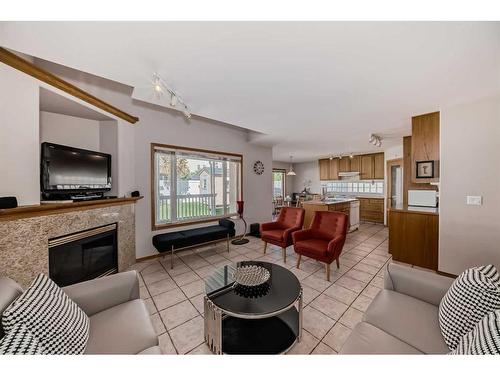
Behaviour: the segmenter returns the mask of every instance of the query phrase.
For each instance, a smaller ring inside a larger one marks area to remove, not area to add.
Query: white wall
[[[40,142],[49,142],[85,149],[96,151],[100,151],[100,123],[99,121],[76,117],[55,113],[40,111]]]
[[[316,159],[315,161],[302,163],[294,163],[294,169],[297,175],[294,178],[294,192],[300,192],[304,189],[305,183],[304,181],[307,181],[307,186],[310,186],[310,192],[319,194],[321,191],[321,185],[319,177],[319,167],[318,162]]]
[[[81,88],[127,112],[139,117],[140,121],[134,125],[118,119],[117,133],[118,195],[128,194],[133,190],[138,190],[145,197],[136,204],[136,257],[141,257],[157,254],[151,243],[152,235],[167,231],[151,231],[150,143],[152,142],[230,152],[243,154],[243,198],[245,202],[245,217],[248,223],[267,221],[271,219],[272,207],[272,193],[270,188],[272,159],[272,147],[257,146],[248,142],[246,131],[214,121],[194,117],[188,122],[182,114],[132,100],[130,96],[131,89],[127,86],[49,63],[39,62],[39,65]],[[39,144],[38,97],[39,87],[45,85],[34,79],[0,64],[2,126],[0,131],[1,139],[11,143],[8,150],[2,146],[0,153],[0,173],[11,174],[10,185],[1,184],[0,195],[13,194],[23,197],[21,204],[39,203]],[[263,175],[256,175],[253,171],[253,163],[260,159],[267,167]],[[109,144],[101,132],[100,148],[104,149],[115,146]],[[13,158],[12,153],[21,155],[21,159]],[[239,233],[243,226],[237,220]],[[9,129],[6,124],[13,124],[14,130]],[[19,195],[22,188],[27,191]]]
[[[440,207],[439,270],[448,273],[459,274],[468,267],[485,264],[493,264],[500,268],[500,104],[500,94],[476,101],[441,109],[440,132]],[[479,195],[483,197],[483,206],[466,205],[466,195]]]
[[[0,65],[0,174],[1,178],[0,187],[0,196],[16,196],[20,205],[38,204],[40,197],[39,176],[39,88],[34,79],[1,63]]]

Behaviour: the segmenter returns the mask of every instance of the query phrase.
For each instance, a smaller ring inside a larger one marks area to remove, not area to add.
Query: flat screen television
[[[111,155],[104,153],[45,142],[41,144],[41,188],[43,199],[71,199],[98,196],[111,189]]]

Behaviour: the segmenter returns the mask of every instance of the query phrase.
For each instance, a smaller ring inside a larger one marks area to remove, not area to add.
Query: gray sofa
[[[158,338],[155,332],[145,302],[139,298],[139,283],[136,271],[130,271],[76,284],[63,288],[67,295],[90,317],[90,334],[86,349],[84,354],[161,354]],[[0,314],[16,298],[22,293],[22,288],[10,278],[0,277]],[[4,333],[0,331],[0,339]]]
[[[430,272],[393,263],[388,263],[384,280],[384,288],[374,299],[366,311],[361,322],[357,324],[341,349],[341,354],[444,354],[450,351],[445,343],[440,330],[438,316],[438,307],[441,300],[451,285],[454,279]]]

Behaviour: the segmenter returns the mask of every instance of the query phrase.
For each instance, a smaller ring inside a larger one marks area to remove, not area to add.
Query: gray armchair
[[[363,319],[353,330],[341,350],[341,354],[442,354],[450,352],[441,334],[438,316],[438,307],[441,300],[451,285],[454,279],[431,272],[393,263],[387,265],[384,281],[384,288],[375,298],[364,314]]]
[[[139,285],[137,271],[130,271],[76,284],[63,288],[67,295],[90,317],[90,334],[86,349],[84,354],[161,354],[157,336],[155,332],[147,309],[144,302],[139,298]],[[5,278],[0,278],[0,313],[18,296],[22,293],[21,287],[11,279]]]

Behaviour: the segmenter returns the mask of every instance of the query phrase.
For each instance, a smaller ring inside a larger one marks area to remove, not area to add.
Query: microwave
[[[431,190],[408,190],[408,206],[431,207],[438,207],[438,192]]]

